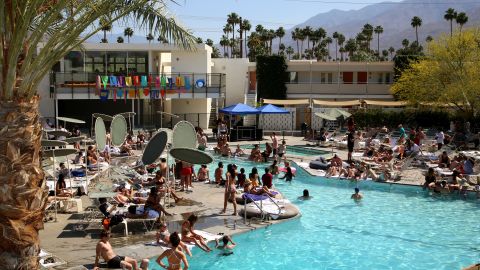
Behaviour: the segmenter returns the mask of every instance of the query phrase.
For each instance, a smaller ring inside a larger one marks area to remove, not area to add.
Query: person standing
[[[406,134],[405,129],[404,129],[402,124],[400,124],[398,125],[399,131],[399,141],[402,141],[403,138],[403,142],[406,138]]]
[[[278,146],[277,155],[278,153],[278,161],[280,162],[282,158],[285,160],[286,160],[286,155],[285,157],[286,151],[286,141],[284,140],[282,140],[282,142],[280,146]]]
[[[438,133],[436,134],[435,138],[437,142],[438,151],[439,150],[441,150],[445,139],[445,135],[441,129],[440,129]]]
[[[177,232],[173,232],[169,237],[169,241],[172,245],[172,249],[167,249],[158,257],[156,261],[162,268],[167,269],[183,269],[185,270],[189,268],[189,264],[181,246],[180,245],[181,241],[179,236]],[[167,267],[162,261],[163,258],[167,258],[169,264]],[[184,265],[184,269],[181,266],[182,261]]]
[[[278,142],[276,135],[276,134],[274,131],[273,133],[270,137],[272,141],[273,155],[273,156],[275,160],[277,156]]]
[[[235,216],[237,213],[236,209],[237,207],[235,195],[236,193],[236,185],[235,180],[236,174],[236,170],[233,164],[229,164],[227,167],[226,181],[224,197],[224,207],[222,212],[220,213],[225,213],[226,211],[227,205],[229,200],[231,200],[233,204],[234,210],[233,215]]]
[[[354,135],[354,131],[350,131],[347,136],[347,140],[348,156],[348,162],[351,162],[352,160],[352,156],[354,148],[354,144],[355,140]]]

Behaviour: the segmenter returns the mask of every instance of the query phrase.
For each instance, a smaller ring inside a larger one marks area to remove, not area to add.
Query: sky
[[[311,17],[320,13],[328,12],[333,9],[348,10],[360,9],[368,5],[386,1],[378,0],[176,0],[177,4],[169,3],[169,9],[174,16],[179,19],[183,26],[191,30],[195,36],[200,37],[204,40],[210,37],[216,44],[224,32],[222,32],[223,27],[226,23],[227,15],[234,11],[244,19],[248,19],[254,28],[258,24],[262,24],[265,28],[276,29],[281,26],[287,29],[305,21]],[[124,25],[116,25],[111,33],[123,33]],[[134,35],[143,36],[147,35],[145,29],[137,29]],[[390,2],[397,2],[400,0],[390,0]],[[100,33],[97,38],[101,40]]]

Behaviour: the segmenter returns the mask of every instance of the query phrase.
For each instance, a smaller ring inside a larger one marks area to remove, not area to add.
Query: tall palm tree
[[[348,51],[349,55],[350,60],[351,58],[357,50],[357,41],[354,39],[351,38],[346,42],[345,46],[345,50]]]
[[[205,44],[211,47],[215,46],[214,45],[214,44],[213,40],[212,40],[208,38],[205,42]]]
[[[307,47],[309,51],[310,49],[310,38],[312,34],[312,28],[310,26],[306,26],[303,30],[303,35],[307,40]]]
[[[279,27],[275,32],[277,38],[278,36],[279,40],[279,49],[280,51],[280,46],[282,43],[282,39],[285,35],[285,31],[283,27]]]
[[[151,43],[151,41],[154,40],[154,37],[152,33],[149,33],[146,37],[147,40],[150,45]]]
[[[325,43],[327,47],[326,54],[326,56],[330,57],[330,44],[334,43],[333,42],[332,38],[328,37],[327,36],[324,40]]]
[[[335,59],[338,59],[337,51],[338,49],[337,50],[338,45],[338,41],[339,33],[335,31],[332,35],[333,39],[335,39]]]
[[[227,15],[227,23],[231,25],[232,27],[232,31],[231,29],[233,43],[232,46],[232,54],[233,56],[236,52],[235,51],[235,26],[240,22],[240,18],[237,13],[233,12]]]
[[[388,51],[389,51],[391,59],[393,59],[393,54],[395,51],[394,47],[389,47]]]
[[[219,43],[223,48],[224,56],[224,57],[228,57],[228,51],[227,47],[229,42],[228,37],[225,35],[223,35]]]
[[[313,50],[314,48],[316,43],[320,42],[321,40],[325,38],[327,33],[326,34],[326,30],[321,27],[316,30],[315,30],[311,39],[313,43],[312,46]]]
[[[0,89],[0,191],[1,195],[0,222],[2,233],[0,264],[2,269],[40,269],[38,258],[40,250],[38,231],[43,228],[43,221],[48,193],[41,164],[41,127],[39,111],[39,95],[36,90],[55,64],[71,51],[77,49],[88,39],[103,30],[97,20],[109,15],[108,25],[120,20],[128,21],[140,27],[151,25],[153,33],[160,33],[170,37],[180,46],[186,49],[193,49],[193,38],[189,32],[178,25],[175,19],[166,15],[167,10],[166,3],[162,1],[140,0],[120,0],[116,1],[108,0],[52,1],[22,0],[23,1],[3,0],[0,4],[2,15],[0,22]],[[75,14],[74,18],[64,15],[72,13],[72,9]]]
[[[422,24],[422,19],[420,17],[416,16],[414,16],[411,21],[411,25],[414,29],[415,27],[416,39],[416,45],[419,46],[418,39],[418,29]]]
[[[368,23],[364,25],[362,29],[362,32],[365,37],[366,47],[367,51],[370,52],[370,48],[371,48],[370,44],[373,39],[374,28],[373,27],[371,24]]]
[[[300,27],[299,29],[298,27],[293,30],[295,31],[292,31],[292,38],[295,42],[296,40],[297,46],[297,53],[300,55],[299,39],[300,31]]]
[[[377,50],[379,57],[380,55],[380,33],[381,35],[384,31],[383,27],[379,25],[380,26],[376,26],[374,30],[375,34],[377,34]]]
[[[242,23],[242,29],[244,32],[244,39],[247,40],[247,32],[250,31],[252,26],[248,19],[244,19]],[[245,42],[245,53],[246,57],[248,54],[247,47],[247,42]]]
[[[269,53],[271,56],[272,52],[272,46],[273,40],[276,36],[275,30],[271,29],[267,31],[267,35],[269,46]]]
[[[301,59],[303,54],[303,46],[305,38],[304,32],[303,29],[299,29],[299,32],[297,34],[297,39],[300,40],[300,53],[299,57],[301,57],[298,59]]]
[[[291,59],[291,55],[294,53],[294,49],[290,46],[289,45],[286,49],[286,53],[288,57],[288,61],[289,60]]]
[[[344,59],[343,55],[346,51],[346,50],[343,46],[339,48],[339,51],[341,55],[340,60],[340,61],[344,61]]]
[[[224,33],[227,39],[226,45],[227,43],[227,49],[230,45],[229,38],[228,39],[229,34],[232,30],[232,26],[230,24],[226,24],[223,29],[223,33]],[[229,55],[227,50],[227,57]],[[230,51],[230,57],[231,55],[232,51],[231,53]]]
[[[196,39],[196,43],[199,44],[203,44],[203,39],[201,37],[197,37]]]
[[[468,17],[465,12],[461,12],[460,14],[459,12],[456,18],[456,23],[460,25],[460,32],[462,31],[463,25],[467,23],[468,21]]]
[[[123,37],[119,36],[118,38],[117,36],[117,43],[124,43],[124,41]]]
[[[403,39],[402,41],[402,45],[405,49],[406,48],[409,46],[410,42],[408,39]]]
[[[112,27],[111,23],[110,22],[111,20],[106,16],[104,17],[102,17],[99,22],[102,32],[103,30],[104,36],[101,42],[102,43],[108,43],[108,41],[106,35],[107,32],[111,31]]]
[[[451,38],[453,35],[453,20],[456,19],[457,15],[457,12],[452,8],[448,8],[444,15],[444,19],[448,21],[450,21],[451,34]]]
[[[132,37],[134,32],[132,29],[133,28],[128,27],[124,29],[124,36],[127,37],[127,41],[129,44],[130,40],[130,37]]]

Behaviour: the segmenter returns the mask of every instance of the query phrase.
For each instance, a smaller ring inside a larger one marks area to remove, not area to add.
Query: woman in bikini
[[[226,211],[228,200],[232,200],[233,205],[234,209],[233,215],[235,216],[237,213],[236,209],[237,207],[235,196],[236,192],[236,185],[235,180],[236,174],[236,170],[232,163],[227,166],[227,168],[226,181],[224,199],[224,208],[222,212],[220,213],[225,213]]]
[[[199,235],[195,233],[193,227],[196,222],[198,218],[195,214],[191,214],[182,224],[182,239],[180,239],[184,242],[188,242],[193,243],[203,250],[207,252],[210,252],[211,250],[207,245],[202,236]]]
[[[156,261],[162,268],[170,270],[180,270],[184,269],[184,270],[188,269],[189,265],[186,257],[184,253],[183,254],[182,249],[179,245],[180,243],[180,238],[177,232],[175,232],[170,235],[169,240],[173,248],[166,250],[158,257]],[[162,261],[163,258],[167,258],[169,265],[165,265]],[[182,261],[184,265],[183,269],[181,265]]]
[[[259,178],[258,171],[256,167],[254,167],[249,175],[249,180],[250,180],[253,187],[256,187],[260,185],[259,180]]]

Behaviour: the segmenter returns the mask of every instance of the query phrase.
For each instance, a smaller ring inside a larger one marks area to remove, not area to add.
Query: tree
[[[377,34],[377,51],[380,56],[380,33],[381,35],[384,31],[383,27],[381,26],[376,26],[374,30],[375,34]]]
[[[276,31],[275,33],[277,38],[278,36],[279,40],[279,49],[280,51],[280,46],[282,43],[282,39],[285,35],[285,31],[283,27],[279,27]]]
[[[426,37],[426,41],[427,43],[433,41],[433,37],[429,35]]]
[[[307,47],[309,51],[310,49],[310,38],[313,33],[312,28],[310,26],[306,26],[303,30],[302,33],[303,31],[303,35],[307,40]]]
[[[332,38],[328,37],[324,39],[325,44],[327,48],[326,55],[327,56],[329,57],[330,55],[330,44],[334,43],[333,42]],[[336,51],[336,55],[337,57],[337,53]]]
[[[196,39],[196,43],[199,44],[203,44],[203,39],[201,37],[197,37]]]
[[[343,46],[339,48],[340,56],[341,54],[340,61],[344,61],[344,57],[343,56],[346,51],[346,50]]]
[[[228,51],[227,47],[229,43],[228,37],[225,35],[223,35],[221,39],[219,44],[223,47],[224,57],[228,57]]]
[[[215,46],[214,45],[214,44],[213,40],[212,40],[208,38],[205,42],[205,44],[211,47]]]
[[[345,50],[349,53],[349,57],[350,59],[352,58],[354,53],[356,52],[357,48],[357,43],[355,39],[348,39],[345,46]]]
[[[451,31],[450,36],[454,35],[453,34],[453,20],[456,19],[457,15],[457,13],[454,8],[449,8],[445,13],[444,18],[445,20],[450,21],[450,29]]]
[[[47,1],[25,0],[19,1],[5,0],[0,2],[1,17],[0,22],[0,106],[0,179],[1,201],[0,214],[0,226],[2,230],[2,241],[0,241],[0,264],[2,269],[40,269],[38,258],[40,250],[38,233],[43,227],[44,214],[48,193],[41,164],[41,127],[39,111],[39,97],[37,89],[54,65],[72,50],[77,50],[85,41],[103,30],[98,22],[98,18],[108,17],[105,26],[120,20],[134,23],[140,27],[152,26],[152,31],[170,37],[180,46],[186,49],[192,49],[193,38],[189,32],[178,25],[175,19],[166,15],[166,3],[162,1],[142,0],[97,0],[67,1]],[[64,16],[73,12],[76,16]]]
[[[382,56],[384,60],[387,59],[388,60],[389,51],[387,50],[382,50]]]
[[[463,33],[454,34],[455,38],[451,38],[444,35],[438,39],[429,43],[427,56],[416,63],[411,64],[411,68],[405,70],[399,79],[392,87],[393,93],[400,98],[407,101],[413,105],[420,106],[426,104],[451,104],[453,108],[465,115],[467,119],[477,115],[480,104],[480,57],[480,48],[477,41],[480,40],[480,32],[477,30],[471,30]]]
[[[248,40],[247,36],[247,32],[250,31],[252,26],[250,22],[248,21],[250,20],[245,19],[244,21],[243,19],[242,25],[242,29],[244,32],[245,41],[246,40]],[[247,42],[245,42],[245,55],[248,55],[247,48]]]
[[[460,14],[459,12],[456,18],[456,23],[460,25],[460,32],[462,32],[463,25],[467,23],[468,21],[468,17],[465,12],[461,12]]]
[[[124,41],[123,37],[119,36],[118,38],[117,36],[117,43],[124,43]]]
[[[127,37],[127,41],[129,44],[130,40],[130,37],[132,37],[134,32],[132,29],[133,28],[128,27],[124,29],[124,36]]]
[[[276,36],[275,30],[271,29],[269,30],[268,30],[266,34],[267,34],[267,37],[269,45],[269,55],[272,55],[272,46],[273,40]]]
[[[422,24],[422,19],[420,17],[416,16],[414,16],[411,21],[411,25],[414,29],[415,27],[416,38],[416,42],[418,46],[419,44],[418,33],[418,29]]]
[[[154,41],[154,35],[153,37],[152,33],[149,33],[146,37],[147,40],[149,44],[150,44],[153,39]]]
[[[289,60],[291,59],[291,55],[294,53],[294,49],[290,46],[289,45],[286,49],[286,53],[288,57],[288,61]]]
[[[235,50],[235,26],[240,23],[240,17],[235,13],[233,12],[227,15],[227,23],[231,25],[232,26],[231,30],[233,43],[232,46],[232,50],[231,52],[232,56],[236,53]]]
[[[366,47],[366,49],[369,53],[371,45],[370,44],[373,39],[373,37],[374,29],[372,25],[367,23],[367,24],[364,25],[362,29],[362,33],[365,37]]]
[[[394,47],[389,47],[388,52],[389,50],[390,56],[390,58],[393,59],[393,54],[395,51]]]
[[[230,47],[229,37],[228,37],[230,32],[232,32],[232,26],[230,24],[226,24],[223,29],[223,33],[225,34],[227,40],[226,44],[227,48],[227,57],[229,56],[228,51],[228,47]],[[230,50],[230,58],[232,54],[232,53]]]
[[[339,34],[336,30],[332,35],[333,39],[335,39],[335,59],[338,59],[337,55],[338,39]]]
[[[408,39],[403,39],[402,42],[403,47],[406,48],[408,47],[410,43]]]
[[[394,63],[394,80],[396,80],[400,77],[404,70],[408,69],[412,63],[419,61],[424,55],[422,46],[417,46],[415,40],[411,45],[406,38],[404,41],[404,47],[396,51],[395,56],[393,59]]]
[[[300,56],[299,38],[300,33],[300,29],[298,27],[293,30],[295,31],[292,31],[292,38],[295,42],[296,40],[297,48],[297,52]]]
[[[103,31],[104,35],[104,36],[101,43],[108,43],[108,41],[106,35],[107,32],[111,31],[112,27],[111,23],[110,22],[111,20],[106,16],[104,17],[102,17],[99,22],[101,30]]]

